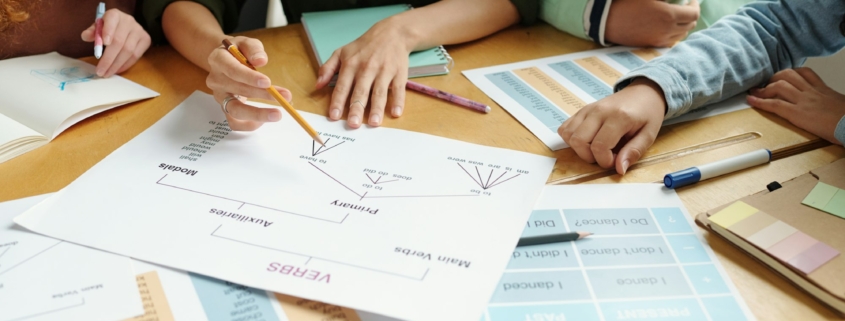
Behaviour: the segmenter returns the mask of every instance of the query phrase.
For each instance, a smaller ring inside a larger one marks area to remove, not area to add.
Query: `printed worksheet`
[[[29,232],[11,222],[14,217],[45,199],[48,195],[32,197],[0,203],[0,321],[19,320],[35,321],[40,320],[98,320],[111,321],[140,315],[143,311],[139,294],[135,286],[133,269],[129,258],[65,242]]]
[[[519,247],[514,250],[507,268],[481,321],[547,320],[553,321],[574,320],[584,321],[615,320],[669,320],[686,321],[755,320],[753,316],[674,191],[659,184],[617,184],[613,185],[563,185],[546,187],[529,220],[525,222],[523,236],[530,236],[573,231],[593,232],[592,236],[578,241]]]
[[[144,305],[144,315],[133,318],[125,321],[157,320],[162,321],[187,320],[229,321],[235,320],[294,321],[360,321],[354,311],[344,308],[304,299],[296,298],[280,294],[276,294],[226,281],[135,260],[133,265],[137,274],[137,283]]]
[[[626,47],[613,47],[495,66],[463,71],[466,77],[518,120],[553,151],[569,147],[556,132],[563,122],[586,105],[592,103],[612,94],[614,84],[629,71],[666,52],[669,49],[637,49]],[[712,116],[743,109],[751,107],[745,103],[743,94],[720,103],[700,108],[682,116],[665,121],[662,125],[667,125]]]
[[[289,117],[250,133],[231,132],[218,104],[207,94],[196,92],[153,126],[104,159],[69,186],[47,206],[42,205],[17,218],[16,222],[36,232],[139,259],[252,287],[404,319],[419,320],[470,320],[482,314],[554,163],[554,158],[483,146],[423,134],[387,128],[346,129],[344,122],[330,122],[323,115],[302,114],[323,136],[327,146],[319,146]]]

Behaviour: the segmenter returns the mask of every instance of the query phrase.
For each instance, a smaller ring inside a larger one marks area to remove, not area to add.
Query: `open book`
[[[55,53],[9,59],[0,61],[0,163],[46,144],[72,125],[95,114],[125,104],[139,100],[158,96],[158,93],[119,76],[114,76],[107,79],[98,77],[93,65]]]

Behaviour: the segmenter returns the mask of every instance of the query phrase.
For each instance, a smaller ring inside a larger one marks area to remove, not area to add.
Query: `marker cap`
[[[694,167],[665,175],[664,180],[664,184],[667,188],[671,188],[673,189],[692,184],[698,182],[701,178],[701,174],[698,168]]]

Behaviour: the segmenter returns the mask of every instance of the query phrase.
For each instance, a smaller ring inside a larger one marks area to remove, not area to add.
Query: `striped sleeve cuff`
[[[584,14],[584,23],[588,36],[595,42],[604,46],[609,46],[612,45],[606,42],[604,37],[607,18],[612,2],[612,0],[589,0]]]

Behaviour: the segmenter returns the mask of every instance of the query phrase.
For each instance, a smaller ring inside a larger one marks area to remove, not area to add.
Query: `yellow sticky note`
[[[361,321],[359,317],[355,311],[350,309],[320,302],[304,299],[276,293],[276,297],[289,320],[304,321]]]
[[[709,217],[709,221],[727,229],[732,225],[758,212],[759,210],[741,201],[738,201]]]

